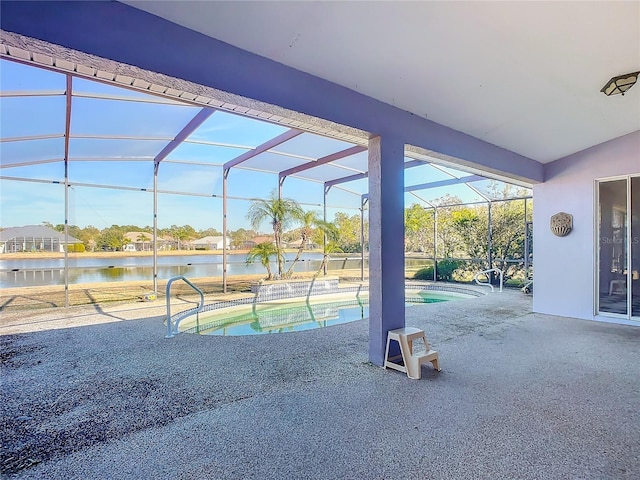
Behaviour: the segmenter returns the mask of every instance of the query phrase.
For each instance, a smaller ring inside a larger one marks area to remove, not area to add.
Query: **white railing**
[[[491,287],[491,292],[494,292],[494,288],[490,281],[490,277],[488,274],[491,272],[497,272],[500,278],[499,291],[502,292],[503,290],[503,271],[497,268],[493,268],[479,272],[475,275],[474,280],[478,285],[487,286]],[[486,276],[488,281],[486,282],[479,282],[479,277],[483,275]]]
[[[196,315],[204,309],[204,296],[202,291],[187,279],[183,276],[177,276],[172,278],[167,282],[166,289],[167,315],[166,321],[167,327],[167,333],[165,338],[171,338],[180,332],[178,330],[178,325],[181,320],[195,314]],[[171,284],[177,280],[182,280],[200,295],[200,302],[196,308],[189,309],[179,313],[174,316],[171,315],[170,292]]]

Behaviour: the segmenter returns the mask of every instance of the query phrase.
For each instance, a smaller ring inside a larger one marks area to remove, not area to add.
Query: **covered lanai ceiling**
[[[640,70],[640,2],[270,2],[127,1],[123,2],[214,38],[338,84],[543,163],[547,163],[614,138],[640,130],[640,85],[623,96],[606,97],[599,91],[612,76]]]

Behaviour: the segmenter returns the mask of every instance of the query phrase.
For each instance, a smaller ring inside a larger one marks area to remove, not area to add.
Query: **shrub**
[[[437,263],[437,280],[444,281],[453,281],[453,275],[456,270],[463,262],[449,258],[445,258]],[[423,280],[433,280],[433,266],[428,266],[417,271],[414,275],[414,279]]]
[[[415,273],[413,278],[419,280],[433,280],[433,266],[427,266],[429,267],[424,267],[419,270]]]
[[[447,281],[453,281],[453,274],[457,268],[461,265],[462,262],[450,258],[446,258],[437,263],[437,276],[438,280]]]
[[[67,247],[67,251],[70,253],[74,252],[77,253],[81,253],[86,251],[85,247],[83,243],[77,243],[75,244],[68,244]]]

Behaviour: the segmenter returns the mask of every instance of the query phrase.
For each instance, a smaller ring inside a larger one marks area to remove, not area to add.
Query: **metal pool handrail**
[[[500,281],[500,292],[504,291],[503,290],[503,273],[501,269],[495,268],[490,269],[479,272],[475,275],[474,280],[478,285],[488,286],[491,288],[491,292],[494,292],[494,288],[490,281],[486,282],[480,282],[478,278],[482,275],[486,275],[489,280],[488,272],[495,272],[499,273]]]
[[[202,291],[186,278],[183,276],[176,276],[168,280],[166,287],[167,317],[166,321],[167,327],[167,334],[164,338],[173,338],[178,332],[178,325],[181,320],[193,314],[196,314],[204,310],[204,295]],[[182,280],[200,295],[200,302],[196,308],[189,309],[176,315],[175,322],[173,319],[171,314],[170,293],[170,289],[173,282],[178,280]]]

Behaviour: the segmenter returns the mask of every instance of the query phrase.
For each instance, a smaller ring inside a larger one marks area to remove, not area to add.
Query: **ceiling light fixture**
[[[605,95],[609,96],[613,95],[620,94],[624,95],[626,91],[630,89],[636,82],[640,73],[640,71],[636,72],[625,74],[611,78],[607,83],[601,90]]]

